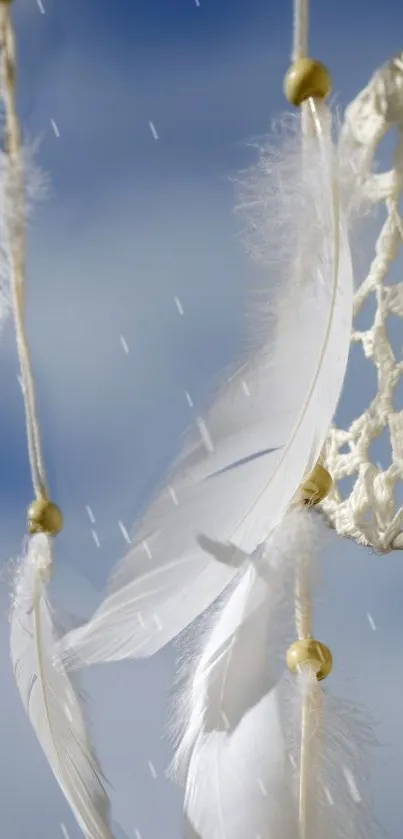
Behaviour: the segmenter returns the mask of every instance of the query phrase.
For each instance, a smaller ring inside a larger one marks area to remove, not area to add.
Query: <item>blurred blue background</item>
[[[256,0],[41,0],[15,0],[14,13],[19,49],[19,105],[26,139],[40,139],[38,162],[50,174],[51,194],[31,219],[28,267],[28,314],[44,442],[53,494],[65,512],[66,526],[58,544],[55,588],[65,607],[85,618],[97,603],[111,567],[125,552],[124,527],[129,530],[176,451],[181,433],[205,403],[217,373],[236,355],[241,343],[244,303],[256,275],[241,248],[231,177],[255,158],[247,142],[266,131],[272,118],[285,110],[281,84],[289,60],[292,18],[291,1]],[[401,665],[403,566],[400,554],[379,557],[332,538],[329,546],[317,612],[318,634],[332,648],[336,664],[331,690],[366,704],[380,724],[375,731],[381,745],[372,772],[376,813],[393,839],[401,839],[400,780],[403,746],[400,700],[403,684]],[[22,408],[12,330],[9,325],[2,337],[0,373],[0,509],[2,573],[0,592],[1,744],[0,771],[2,831],[11,839],[33,835],[53,839],[67,831],[71,839],[80,835],[31,731],[12,681],[8,656],[9,558],[17,555],[25,528],[25,509],[31,497]],[[175,651],[168,649],[151,661],[94,669],[86,677],[97,744],[111,789],[118,838],[173,839],[181,835],[180,794],[163,775],[171,753],[162,735],[173,672]],[[312,2],[310,52],[331,67],[337,104],[342,108],[368,81],[375,68],[403,48],[403,5],[375,0],[329,3]],[[341,415],[350,418],[375,384],[360,358],[354,383],[349,378]],[[370,240],[361,244],[365,262],[370,261]]]

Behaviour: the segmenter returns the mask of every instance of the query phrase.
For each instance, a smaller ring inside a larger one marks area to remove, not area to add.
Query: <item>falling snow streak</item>
[[[150,772],[153,778],[156,779],[157,777],[157,773],[155,768],[152,762],[149,759],[148,763],[148,767],[149,765]]]
[[[361,803],[361,796],[358,790],[356,782],[354,777],[352,773],[349,769],[345,768],[344,770],[344,774],[348,787],[352,800],[356,803]]]
[[[376,631],[376,625],[374,620],[371,614],[369,613],[367,613],[367,618],[371,628],[374,631]]]
[[[130,545],[131,543],[131,539],[126,528],[123,523],[119,520],[118,523],[119,528],[126,542]]]
[[[88,505],[86,505],[86,511],[91,523],[91,524],[95,524],[96,519],[90,506]]]
[[[175,506],[178,506],[178,499],[175,491],[172,486],[168,488],[169,494]]]
[[[214,450],[214,445],[212,439],[205,422],[201,417],[197,417],[196,421],[196,425],[198,429],[203,443],[208,453],[212,453]]]
[[[144,540],[142,544],[144,550],[146,554],[149,559],[152,559],[152,553],[148,545],[147,541]]]
[[[183,316],[184,314],[184,310],[182,304],[180,300],[176,295],[174,298],[174,300],[175,304],[180,315]]]
[[[129,354],[129,348],[126,340],[124,336],[122,335],[120,335],[120,341],[123,349],[126,354]]]
[[[250,395],[250,391],[248,386],[245,380],[242,380],[242,387],[245,394],[248,398]]]
[[[162,631],[163,627],[163,625],[158,615],[158,614],[155,613],[153,616],[154,621],[156,626],[159,631]]]
[[[60,133],[57,125],[54,119],[50,119],[50,123],[54,132],[54,133],[57,138],[60,138]]]
[[[100,548],[100,541],[97,533],[96,530],[92,529],[92,531],[91,531],[93,539],[97,547]]]
[[[149,121],[149,127],[152,135],[155,140],[159,140],[159,136],[154,124],[152,121]]]

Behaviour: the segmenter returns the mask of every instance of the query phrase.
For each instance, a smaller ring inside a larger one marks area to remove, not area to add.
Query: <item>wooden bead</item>
[[[300,487],[300,493],[303,503],[310,506],[314,506],[319,503],[330,493],[333,483],[332,478],[328,471],[319,463],[317,463],[314,469],[307,479]]]
[[[333,663],[331,651],[326,645],[314,639],[300,639],[295,642],[288,648],[286,656],[288,669],[292,672],[297,672],[304,665],[310,665],[315,668],[318,681],[325,679],[331,673]]]
[[[47,499],[37,499],[31,503],[28,509],[28,530],[31,535],[42,533],[54,536],[58,534],[63,529],[63,519],[62,512],[56,504]]]
[[[326,67],[320,62],[307,57],[302,57],[295,62],[290,68],[287,73],[284,80],[284,90],[286,97],[292,105],[299,106],[310,97],[324,99],[328,96],[331,90],[331,77]]]

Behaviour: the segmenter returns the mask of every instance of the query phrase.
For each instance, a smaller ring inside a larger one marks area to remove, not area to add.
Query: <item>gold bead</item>
[[[310,506],[314,506],[322,501],[331,491],[333,483],[332,478],[328,471],[319,463],[317,463],[314,469],[307,479],[300,487],[300,493],[303,503]]]
[[[287,651],[286,657],[288,669],[292,672],[297,672],[300,667],[305,664],[309,664],[315,667],[318,681],[325,679],[331,673],[333,663],[331,651],[326,645],[312,638],[298,640],[291,645]]]
[[[319,61],[306,57],[302,57],[295,62],[289,69],[284,80],[284,93],[289,102],[295,106],[299,106],[310,97],[324,99],[329,95],[332,86],[330,74],[326,67]]]
[[[54,536],[58,534],[63,529],[63,519],[62,512],[56,504],[47,499],[42,498],[36,500],[31,503],[28,509],[28,530],[31,535],[41,533],[45,533]]]

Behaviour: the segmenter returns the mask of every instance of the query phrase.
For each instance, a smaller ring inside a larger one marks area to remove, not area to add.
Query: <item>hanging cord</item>
[[[312,637],[312,608],[310,588],[310,566],[308,557],[302,557],[297,574],[295,600],[295,617],[297,640],[287,651],[287,663],[290,670],[300,676],[300,688],[302,692],[299,795],[299,839],[309,839],[310,787],[314,757],[316,722],[321,709],[321,691],[317,689],[316,681],[322,681],[332,670],[332,658],[330,650]],[[304,165],[305,147],[310,137],[316,135],[320,146],[322,138],[320,103],[325,100],[331,89],[331,79],[326,67],[308,56],[308,34],[309,0],[294,0],[293,33],[292,64],[284,80],[284,90],[289,103],[301,108],[301,165]],[[300,489],[303,502],[310,504],[318,503],[327,495],[331,487],[331,478],[318,463],[313,473]],[[337,271],[338,242],[335,238],[335,271]],[[335,216],[338,226],[338,207],[335,201]]]
[[[313,716],[315,709],[309,689],[305,688],[302,705],[300,754],[299,801],[299,839],[306,839],[308,820],[309,783],[311,757],[310,742],[312,738],[312,728]],[[295,599],[295,619],[298,641],[306,642],[312,639],[312,608],[310,586],[309,559],[302,556],[297,573]],[[313,666],[309,661],[302,666],[309,668]]]
[[[8,251],[11,291],[11,298],[21,376],[29,460],[33,487],[37,499],[48,499],[47,484],[36,406],[34,380],[25,323],[25,210],[22,154],[21,150],[20,129],[15,100],[16,62],[15,42],[10,13],[10,0],[0,0],[1,96],[4,104],[5,118],[5,144],[8,161],[4,199],[5,203],[5,224],[8,241]]]
[[[305,690],[302,702],[300,756],[298,817],[299,839],[306,839],[308,820],[308,810],[309,790],[311,725],[313,708],[309,691]],[[298,641],[303,645],[312,640],[312,607],[310,587],[309,561],[308,557],[302,557],[297,572],[295,591],[295,624]],[[292,62],[296,62],[308,55],[309,0],[294,0]],[[306,137],[312,133],[312,129],[309,112],[309,102],[312,100],[308,99],[302,103],[301,114],[302,155],[305,151]],[[309,659],[300,667],[308,668],[314,666],[310,663]]]
[[[294,62],[303,57],[307,56],[308,52],[308,36],[309,14],[309,0],[294,0],[293,31],[293,46],[291,60]]]
[[[295,590],[295,623],[297,636],[298,640],[307,640],[312,638],[312,610],[310,578],[309,567],[310,563],[308,558],[304,557],[300,561],[300,566],[297,572],[297,576]]]
[[[309,839],[309,833],[312,828],[311,820],[313,769],[316,760],[317,738],[318,726],[322,711],[322,693],[317,684],[328,676],[332,669],[332,656],[328,646],[313,638],[312,629],[311,569],[311,556],[305,555],[300,558],[296,571],[295,598],[295,619],[297,639],[287,650],[287,664],[290,670],[299,677],[302,704],[301,709],[301,723],[298,815],[299,839]]]

